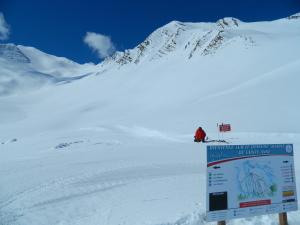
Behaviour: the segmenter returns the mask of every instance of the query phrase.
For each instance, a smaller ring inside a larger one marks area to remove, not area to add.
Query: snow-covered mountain
[[[137,46],[124,52],[118,52],[96,65],[91,64],[79,65],[67,59],[48,55],[33,48],[10,44],[0,45],[0,224],[11,225],[85,224],[126,225],[143,225],[208,224],[205,220],[205,207],[206,165],[205,144],[194,144],[193,131],[200,125],[206,130],[209,138],[214,139],[223,138],[233,144],[294,143],[296,174],[300,174],[300,134],[299,105],[300,63],[300,13],[287,18],[271,21],[249,23],[233,18],[220,19],[215,23],[186,23],[174,21],[156,30]],[[277,214],[230,221],[234,225],[272,224],[277,220]],[[233,131],[222,136],[216,132],[216,125],[221,122],[231,123]],[[289,213],[289,223],[300,224],[299,212]],[[298,178],[297,183],[299,189],[300,182]]]
[[[0,96],[26,90],[30,90],[38,88],[46,84],[51,84],[59,82],[76,80],[81,78],[90,74],[95,65],[92,64],[87,64],[81,65],[62,57],[58,57],[44,53],[32,47],[27,47],[19,45],[9,44],[0,44]]]
[[[198,54],[205,55],[212,54],[221,46],[223,42],[227,42],[229,39],[237,37],[244,38],[246,43],[252,44],[251,36],[248,39],[246,35],[230,32],[230,29],[236,29],[242,22],[234,18],[225,18],[213,23],[184,23],[177,21],[173,21],[155,31],[140,44],[135,48],[131,50],[127,50],[124,52],[116,52],[113,56],[106,59],[105,64],[113,62],[122,65],[130,63],[138,64],[146,60],[150,61],[174,54],[180,54],[184,58],[192,58],[196,51],[200,53]]]
[[[241,42],[246,47],[255,46],[255,36],[271,33],[276,33],[276,26],[279,27],[285,23],[288,25],[293,22],[299,19],[298,13],[289,17],[271,22],[245,23],[235,18],[230,17],[221,19],[214,23],[185,23],[177,21],[173,21],[155,31],[140,44],[133,49],[126,50],[125,52],[117,52],[112,56],[107,58],[102,65],[111,64],[123,65],[132,63],[137,64],[146,61],[150,61],[172,55],[180,55],[184,59],[191,59],[194,54],[201,55],[203,56],[216,53],[218,49],[223,48],[235,42]],[[287,22],[288,20],[292,20],[292,22]]]
[[[154,124],[151,118],[157,112],[156,118],[162,116],[164,122],[173,127],[171,124],[181,124],[187,128],[198,121],[208,127],[215,129],[211,125],[221,118],[239,124],[244,124],[242,130],[298,131],[300,125],[297,121],[297,115],[300,105],[292,103],[297,101],[298,70],[300,57],[298,53],[299,49],[300,21],[298,14],[274,21],[246,23],[234,18],[223,18],[214,23],[185,23],[174,21],[156,30],[140,44],[133,49],[116,53],[97,66],[97,74],[111,74],[109,80],[117,79],[109,90],[118,91],[114,89],[121,80],[123,81],[120,87],[125,93],[120,94],[120,100],[116,100],[116,109],[123,112],[123,102],[128,102],[127,97],[139,93],[137,97],[130,97],[131,108],[143,109],[143,116],[140,112],[133,116],[135,123],[140,116],[140,122],[152,121],[148,125]],[[105,92],[109,97],[102,96],[103,101],[110,102],[110,92]],[[290,119],[280,119],[284,113]],[[261,115],[269,115],[271,110],[273,112],[266,118],[262,118]],[[201,110],[205,116],[197,116]],[[95,82],[98,88],[103,84]],[[147,114],[155,108],[160,109]],[[159,119],[157,126],[162,123]],[[186,118],[191,119],[189,124]],[[122,74],[121,79],[117,74]],[[130,111],[130,115],[135,113]]]

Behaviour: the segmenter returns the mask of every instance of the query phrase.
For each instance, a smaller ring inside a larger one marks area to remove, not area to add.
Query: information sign
[[[221,221],[230,219],[247,217],[266,214],[286,212],[297,210],[297,198],[295,176],[293,154],[294,156],[293,144],[265,144],[263,145],[221,145],[207,146],[207,221]]]

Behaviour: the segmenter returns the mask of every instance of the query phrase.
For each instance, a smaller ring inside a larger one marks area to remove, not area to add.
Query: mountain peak
[[[150,34],[143,42],[138,45],[133,49],[126,50],[123,52],[117,52],[113,55],[109,57],[104,60],[103,65],[105,65],[113,63],[117,63],[117,65],[121,66],[132,62],[136,64],[140,63],[143,58],[148,58],[150,61],[155,58],[159,58],[174,50],[176,45],[176,40],[179,35],[185,30],[185,24],[181,22],[177,21],[172,21],[167,24],[159,28]]]
[[[31,62],[29,58],[14,44],[10,43],[6,44],[0,44],[0,58],[2,58],[8,61],[12,62],[25,63],[29,63]]]
[[[100,64],[103,71],[107,71],[107,66],[119,68],[125,65],[136,65],[145,62],[150,62],[157,59],[164,58],[168,58],[174,55],[180,56],[183,59],[191,59],[192,57],[212,55],[218,52],[218,51],[231,45],[237,45],[242,48],[247,49],[255,46],[257,35],[257,30],[260,29],[265,33],[264,26],[267,24],[247,23],[233,17],[225,17],[218,20],[214,23],[210,22],[201,22],[195,23],[191,22],[171,21],[165,25],[157,29],[153,32],[142,42],[132,49],[125,50],[124,52],[116,52],[114,55],[107,58]],[[300,18],[300,12],[289,17],[289,19],[295,19]]]
[[[200,48],[206,49],[205,55],[211,47],[221,43],[221,39],[224,38],[217,32],[221,32],[227,28],[237,28],[242,22],[235,18],[227,17],[217,21],[216,23],[198,23],[182,22],[174,20],[159,28],[153,32],[141,43],[133,49],[126,50],[123,52],[117,52],[112,56],[104,60],[103,66],[109,64],[116,64],[118,67],[123,65],[132,63],[137,64],[143,61],[150,61],[164,57],[169,55],[176,51],[179,51],[188,58],[191,58],[194,54],[196,49]]]
[[[241,23],[241,21],[239,19],[231,17],[226,17],[222,19],[220,19],[216,22],[217,26],[221,27],[222,29],[229,28],[238,27]]]
[[[295,14],[294,14],[286,18],[291,19],[300,19],[300,12]]]
[[[177,28],[178,27],[184,26],[186,25],[182,22],[176,20],[172,20],[174,21],[171,21],[162,27],[168,28],[172,28],[173,27]]]

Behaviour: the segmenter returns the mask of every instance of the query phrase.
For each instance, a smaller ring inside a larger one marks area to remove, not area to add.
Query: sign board
[[[229,124],[220,124],[219,127],[219,131],[222,132],[226,132],[231,131],[231,125]]]
[[[207,221],[221,221],[230,219],[247,217],[266,214],[286,212],[297,210],[297,198],[295,176],[293,154],[293,144],[265,144],[263,145],[222,145],[207,146]]]

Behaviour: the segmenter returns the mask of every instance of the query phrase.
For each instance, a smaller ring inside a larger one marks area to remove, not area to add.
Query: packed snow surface
[[[67,59],[49,55],[33,48],[9,44],[0,46],[0,225],[97,225],[187,225],[216,224],[206,222],[206,144],[193,143],[194,130],[201,125],[212,139],[224,138],[232,144],[259,144],[294,143],[296,177],[300,172],[300,106],[299,102],[300,66],[300,20],[296,14],[291,17],[270,22],[246,23],[234,18],[225,18],[213,23],[183,23],[174,21],[155,31],[134,49],[116,53],[98,65],[89,64],[79,65]],[[277,214],[227,221],[231,225],[277,224]],[[217,132],[217,123],[231,123],[233,131],[220,136]],[[290,225],[300,224],[300,212],[292,212],[288,214]],[[300,179],[296,179],[298,188],[300,188]]]

